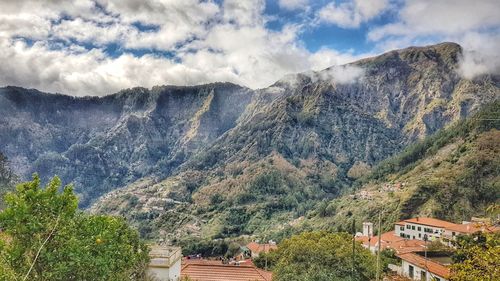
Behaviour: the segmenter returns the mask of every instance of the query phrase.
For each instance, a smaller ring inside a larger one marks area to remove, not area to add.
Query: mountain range
[[[343,195],[357,182],[370,174],[375,166],[413,144],[472,115],[500,97],[500,75],[486,75],[466,80],[458,73],[463,49],[453,42],[436,45],[401,49],[341,66],[335,66],[319,71],[288,75],[267,88],[254,90],[228,83],[218,83],[189,87],[163,86],[150,89],[132,88],[108,96],[79,98],[14,87],[0,88],[0,151],[9,158],[12,169],[24,180],[36,171],[44,180],[56,174],[65,182],[73,182],[84,208],[92,206],[91,211],[120,214],[137,224],[144,236],[176,239],[184,235],[216,238],[267,232],[298,220],[328,201]]]

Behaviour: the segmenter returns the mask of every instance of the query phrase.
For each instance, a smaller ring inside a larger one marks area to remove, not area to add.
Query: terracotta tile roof
[[[250,249],[251,252],[255,254],[260,254],[258,253],[263,252],[267,253],[271,250],[275,250],[277,249],[277,245],[273,244],[260,244],[255,242],[251,242],[245,246],[249,249]]]
[[[406,253],[402,254],[398,254],[397,256],[404,260],[421,268],[425,268],[427,264],[427,270],[431,273],[439,276],[443,278],[448,279],[450,274],[450,270],[449,267],[447,267],[441,264],[436,262],[429,259],[425,260],[425,258],[421,256],[414,253]]]
[[[394,249],[397,254],[401,254],[415,252],[421,251],[423,250],[425,246],[425,242],[421,240],[411,239],[413,240],[402,239],[404,240],[397,241],[391,244],[390,248]]]
[[[181,277],[188,277],[194,281],[272,281],[272,273],[259,269],[252,265],[227,265],[220,263],[222,262],[215,263],[216,261],[191,260],[183,265],[181,271]]]
[[[446,221],[433,218],[421,217],[417,217],[415,218],[407,219],[397,223],[395,224],[401,225],[405,223],[410,223],[423,225],[435,227],[439,227],[443,228],[455,226],[457,224]]]
[[[392,231],[381,234],[381,250],[389,248],[394,250],[398,253],[403,253],[421,251],[425,245],[424,241],[414,239],[412,240],[406,239],[402,237],[395,235],[395,231]],[[378,242],[378,236],[374,236],[369,240],[367,236],[356,237],[356,240],[359,241],[366,246],[368,246],[368,240],[370,247],[376,247]]]
[[[500,231],[500,227],[494,226],[488,226],[483,223],[470,223],[466,224],[457,224],[446,228],[447,230],[466,234],[471,234],[479,231],[484,232],[496,232]]]

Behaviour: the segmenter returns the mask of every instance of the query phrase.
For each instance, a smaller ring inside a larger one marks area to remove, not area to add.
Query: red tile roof
[[[449,267],[447,267],[437,262],[427,259],[427,260],[423,257],[414,253],[405,253],[403,254],[398,254],[397,256],[404,260],[421,268],[426,268],[427,266],[427,270],[431,273],[439,276],[443,278],[448,279],[450,274],[450,270]]]
[[[381,250],[389,248],[394,250],[398,253],[414,252],[423,250],[425,243],[424,241],[418,240],[413,239],[413,240],[406,239],[402,237],[395,235],[395,231],[392,231],[381,234]],[[376,247],[378,242],[378,236],[373,236],[369,241],[367,236],[356,237],[356,240],[359,241],[366,246],[368,246],[368,240],[371,247]]]
[[[433,218],[421,217],[417,217],[415,218],[407,219],[400,222],[396,223],[397,225],[401,225],[405,223],[410,223],[424,225],[428,226],[445,228],[454,226],[457,224],[446,221]]]
[[[251,243],[247,244],[247,248],[250,249],[251,252],[255,254],[260,254],[258,253],[263,252],[267,253],[272,250],[276,250],[277,249],[277,245],[273,244],[261,244],[254,242],[249,242]]]
[[[181,273],[181,277],[188,277],[194,281],[272,281],[272,273],[257,268],[251,264],[249,265],[229,265],[223,264],[219,261],[192,260],[187,262],[182,266]]]
[[[477,223],[471,222],[473,223],[462,224],[458,224],[446,228],[447,230],[461,233],[466,234],[470,234],[481,231],[482,232],[496,232],[500,231],[500,227],[494,226],[487,226],[486,224],[482,223]]]

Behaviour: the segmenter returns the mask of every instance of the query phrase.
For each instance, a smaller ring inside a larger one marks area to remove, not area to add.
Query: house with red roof
[[[451,259],[448,255],[444,255],[432,253],[427,253],[427,258],[423,252],[411,252],[396,255],[402,260],[402,275],[412,280],[435,281],[446,281],[449,279],[450,273],[449,265],[451,264]]]
[[[181,275],[182,278],[188,278],[193,281],[272,281],[272,273],[258,268],[249,260],[232,264],[225,264],[218,260],[190,259],[184,259],[182,264]]]

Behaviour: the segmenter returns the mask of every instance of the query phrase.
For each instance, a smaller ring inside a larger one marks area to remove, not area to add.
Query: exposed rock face
[[[163,179],[169,183],[176,179],[177,199],[203,206],[216,202],[210,195],[221,194],[228,206],[254,204],[270,200],[265,196],[254,198],[249,201],[241,200],[241,194],[256,192],[249,188],[265,171],[276,171],[284,178],[277,180],[273,173],[268,177],[280,188],[273,191],[276,200],[292,193],[308,189],[303,198],[289,198],[291,202],[304,200],[308,202],[335,195],[351,181],[346,175],[356,162],[370,166],[401,150],[405,146],[479,109],[483,104],[499,97],[499,76],[484,76],[472,81],[461,78],[456,72],[461,52],[460,46],[451,42],[438,45],[395,51],[340,67],[333,67],[322,71],[292,75],[267,88],[254,91],[231,84],[215,84],[192,87],[158,87],[151,90],[139,88],[126,90],[103,98],[75,98],[10,87],[0,89],[0,148],[14,163],[14,168],[25,177],[36,170],[45,177],[58,174],[66,181],[73,181],[85,204],[112,189],[123,186],[145,176]],[[168,196],[159,184],[148,196]],[[104,203],[114,200],[124,192],[107,198]],[[257,209],[269,206],[256,204]]]
[[[157,174],[164,175],[173,170],[201,147],[208,145],[229,129],[233,127],[252,97],[252,91],[235,85],[219,83],[193,87],[156,87],[151,90],[140,88],[129,89],[103,98],[77,98],[60,95],[47,94],[32,90],[10,87],[0,89],[0,110],[3,114],[0,118],[0,149],[10,158],[13,168],[26,178],[33,172],[38,172],[45,178],[57,174],[66,182],[75,182],[77,192],[81,192],[84,205],[94,198],[106,192],[147,175]]]
[[[150,216],[145,221],[155,229],[169,233],[177,232],[216,237],[266,231],[266,225],[280,223],[272,220],[280,218],[281,222],[301,216],[319,201],[336,196],[352,182],[347,172],[356,170],[360,162],[366,168],[392,155],[408,145],[478,110],[485,104],[500,97],[499,76],[484,76],[473,81],[461,78],[456,72],[461,51],[461,47],[451,42],[433,46],[400,50],[340,67],[335,67],[321,71],[288,76],[265,89],[257,90],[235,127],[181,165],[172,177],[150,185],[145,189],[134,185],[99,202],[94,208],[99,211],[121,213],[142,224],[138,217]],[[152,210],[147,197],[171,198],[191,203],[190,207],[157,205]],[[127,200],[134,195],[145,201],[134,206],[131,213]],[[229,229],[226,225],[238,225]]]

